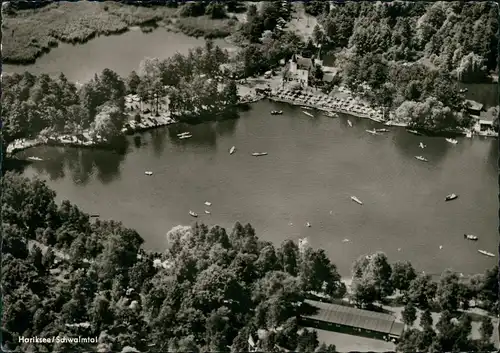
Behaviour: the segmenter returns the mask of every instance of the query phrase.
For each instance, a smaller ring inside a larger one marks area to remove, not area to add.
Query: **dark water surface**
[[[483,249],[497,253],[498,203],[498,145],[495,139],[459,139],[459,144],[454,146],[442,139],[414,136],[399,128],[392,128],[390,133],[378,136],[368,135],[365,130],[376,126],[374,122],[350,118],[355,127],[348,128],[345,117],[333,120],[316,113],[317,119],[310,119],[297,108],[261,101],[238,120],[192,126],[185,129],[174,126],[144,133],[138,137],[130,137],[129,151],[123,155],[107,151],[46,147],[25,151],[23,156],[38,156],[47,160],[33,164],[24,170],[27,176],[40,175],[57,192],[59,200],[69,199],[90,213],[99,213],[102,218],[121,220],[127,226],[137,229],[146,241],[146,249],[164,250],[166,231],[179,224],[189,224],[195,220],[187,214],[190,209],[200,214],[199,221],[231,228],[235,221],[250,222],[256,229],[258,235],[277,244],[288,238],[307,237],[312,246],[325,248],[344,276],[349,274],[351,264],[359,255],[380,250],[386,252],[391,260],[409,259],[416,267],[430,273],[440,273],[445,267],[466,273],[482,271],[496,263],[498,259],[481,256],[476,250]],[[185,130],[193,132],[193,139],[178,141],[175,134]],[[475,234],[481,239],[476,243],[463,240],[463,233]],[[444,202],[444,196],[453,192],[461,195],[455,202]],[[268,111],[279,108],[285,112],[282,116],[271,116]],[[365,203],[362,207],[349,199],[354,194]],[[270,153],[263,157],[252,157],[250,153],[264,151]],[[416,160],[414,155],[424,155],[430,162],[423,163]],[[429,146],[422,151],[418,146],[420,140]],[[230,156],[228,151],[234,144],[238,150]],[[143,175],[146,170],[154,171],[151,177]],[[204,206],[205,200],[214,203],[211,207]],[[210,209],[211,215],[204,215],[204,209]],[[310,221],[312,228],[303,226]],[[341,242],[346,237],[351,242]]]

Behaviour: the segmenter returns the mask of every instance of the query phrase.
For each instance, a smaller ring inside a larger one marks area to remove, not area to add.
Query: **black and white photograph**
[[[2,352],[53,353],[102,353],[377,352],[499,352],[499,220],[499,7],[496,1],[294,1],[280,0],[258,1],[164,0],[82,1],[2,1],[1,25],[0,206],[0,307]]]

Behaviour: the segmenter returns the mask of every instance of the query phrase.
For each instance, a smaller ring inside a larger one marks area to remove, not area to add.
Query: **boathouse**
[[[480,103],[472,100],[465,100],[469,114],[476,116],[479,116],[483,110],[483,104]]]
[[[303,325],[317,328],[327,330],[385,340],[397,341],[403,333],[404,328],[404,324],[397,321],[393,315],[365,310],[347,306],[310,300],[305,300],[301,306],[303,310],[301,317],[301,321]]]

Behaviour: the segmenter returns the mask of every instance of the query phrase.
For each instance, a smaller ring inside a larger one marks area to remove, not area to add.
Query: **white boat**
[[[450,194],[445,197],[445,201],[450,201],[454,200],[458,198],[458,195],[457,195],[453,193],[451,194]]]
[[[424,162],[428,162],[428,160],[422,156],[415,156],[416,159]]]
[[[458,142],[456,139],[446,138],[446,141],[453,144],[457,144]]]
[[[314,115],[308,112],[304,111],[302,111],[304,114],[310,117],[314,117]]]
[[[422,135],[421,133],[415,130],[412,130],[408,129],[407,132],[410,133],[415,134],[413,135],[418,135],[418,136]]]
[[[234,147],[233,145],[229,151],[229,154],[232,155],[235,151],[236,147],[235,149],[235,145]]]
[[[349,120],[347,120],[347,122],[350,128],[351,127],[353,126],[353,125],[351,121]]]
[[[361,205],[363,205],[363,202],[360,200],[355,196],[351,196],[351,200]]]
[[[378,132],[374,130],[364,130],[367,132],[373,135],[378,135]]]
[[[478,252],[484,255],[491,257],[495,257],[495,254],[492,253],[484,250],[478,250]]]
[[[478,239],[478,237],[474,235],[468,234],[464,234],[464,239],[472,240],[473,241],[477,241]]]
[[[253,155],[251,156],[256,156],[256,157],[260,156],[264,156],[268,154],[267,152],[255,152],[251,154]]]
[[[211,214],[211,212],[207,210],[203,211],[206,213],[204,214]]]
[[[311,224],[308,222],[306,222],[305,226],[307,227],[311,227]]]
[[[206,201],[204,204],[207,206],[211,206],[213,204],[210,202]]]
[[[153,172],[151,171],[145,171],[145,175],[151,176],[152,174],[153,176]]]
[[[375,131],[380,133],[381,132],[390,132],[390,131],[389,129],[381,128],[379,129],[375,129]]]
[[[192,135],[190,134],[186,135],[183,135],[178,138],[180,139],[187,139],[192,137]]]
[[[38,157],[32,156],[31,156],[27,158],[27,160],[34,161],[43,161],[43,159]]]
[[[425,145],[421,142],[420,141],[419,146],[419,147],[423,149],[427,146]]]
[[[196,218],[197,216],[198,218],[198,214],[194,213],[196,212],[190,211],[189,210],[189,215]]]
[[[186,135],[190,135],[192,133],[188,132],[183,132],[176,135],[179,137],[184,136]]]
[[[313,108],[311,107],[305,106],[301,106],[302,109],[309,110],[313,110]]]
[[[350,240],[346,238],[341,241],[343,242],[349,242]]]
[[[325,115],[332,118],[338,118],[338,114],[334,112],[325,112]]]

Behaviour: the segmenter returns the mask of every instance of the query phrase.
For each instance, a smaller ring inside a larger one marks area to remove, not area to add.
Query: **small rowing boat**
[[[268,154],[267,152],[255,152],[251,154],[253,155],[251,156],[256,156],[256,157],[260,156],[264,156]]]
[[[309,110],[313,110],[313,108],[308,106],[301,106],[302,109]]]
[[[353,125],[351,121],[349,120],[347,120],[347,122],[349,126],[349,127],[353,127]]]
[[[190,134],[185,135],[179,136],[179,139],[187,139],[192,137],[192,135]]]
[[[419,146],[419,147],[423,149],[427,146],[425,145],[421,142],[420,141]]]
[[[415,130],[413,130],[407,129],[407,132],[415,135],[421,136],[422,134],[419,132]]]
[[[450,194],[445,197],[445,201],[450,201],[454,200],[458,198],[458,195],[457,195],[453,193],[451,194]]]
[[[31,156],[27,158],[27,160],[34,161],[43,161],[43,159],[38,157],[32,156]]]
[[[306,222],[305,226],[306,224],[306,227],[311,227],[311,224],[308,222]]]
[[[207,210],[204,211],[206,215],[207,213],[208,215],[212,213],[211,212]]]
[[[153,176],[153,172],[151,171],[145,171],[145,175],[151,176],[152,174]]]
[[[90,217],[92,218],[96,218],[101,216],[98,214],[91,214]]]
[[[196,212],[190,211],[189,210],[189,215],[196,218],[197,216],[198,218],[198,214],[194,213]]]
[[[304,114],[310,117],[314,117],[314,115],[308,112],[304,111],[302,111]]]
[[[478,252],[484,255],[491,257],[495,257],[495,254],[492,253],[484,250],[478,250]]]
[[[204,204],[207,206],[211,206],[213,204],[210,202],[206,201]]]
[[[416,159],[424,162],[428,162],[428,160],[422,156],[415,156]]]
[[[387,132],[391,131],[389,129],[381,128],[379,129],[375,129],[375,131],[380,133],[383,132]]]
[[[188,132],[183,132],[176,135],[179,137],[181,137],[186,135],[190,135],[192,133]]]
[[[337,118],[339,117],[337,113],[333,112],[325,112],[325,115],[332,118]]]
[[[229,151],[229,154],[232,155],[235,151],[236,147],[235,149],[235,145],[234,147],[233,145]]]
[[[364,130],[367,132],[373,135],[378,135],[378,132],[374,130]]]
[[[363,202],[360,200],[355,196],[351,196],[351,200],[359,204],[359,205],[363,205]]]
[[[272,112],[271,110],[271,115],[282,115],[283,113],[283,111],[277,111],[273,110]]]
[[[478,239],[478,237],[474,235],[466,234],[464,234],[464,239],[472,240],[473,241],[477,241]]]
[[[446,138],[445,140],[450,143],[456,145],[458,142],[456,139]]]

